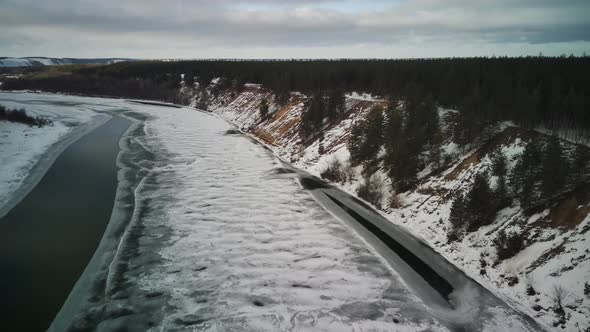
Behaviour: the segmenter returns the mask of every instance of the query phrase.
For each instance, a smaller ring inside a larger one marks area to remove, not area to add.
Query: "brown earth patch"
[[[562,200],[554,207],[550,210],[549,217],[551,226],[557,228],[563,228],[567,230],[573,229],[583,221],[590,212],[590,184],[574,191],[567,197]]]
[[[448,174],[443,178],[446,180],[455,180],[461,173],[469,168],[473,165],[479,163],[485,156],[493,151],[500,146],[512,144],[518,138],[524,141],[529,141],[546,135],[538,132],[516,127],[509,127],[504,130],[487,141],[473,152],[471,155],[466,158],[459,164]]]

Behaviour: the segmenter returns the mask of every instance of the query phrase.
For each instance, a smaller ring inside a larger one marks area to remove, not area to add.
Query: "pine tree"
[[[483,172],[475,175],[473,185],[466,197],[466,202],[467,210],[469,214],[467,231],[473,231],[478,229],[479,227],[490,224],[493,220],[492,215],[494,207],[493,194],[489,185],[487,173]]]
[[[330,93],[328,97],[327,116],[330,121],[333,121],[339,118],[344,114],[345,108],[345,100],[344,91],[337,89],[333,89]]]
[[[363,141],[363,159],[366,161],[370,161],[375,159],[383,143],[383,113],[381,107],[373,107],[369,112],[366,117],[365,122],[364,134],[365,138]]]
[[[208,111],[209,97],[207,91],[204,89],[202,89],[199,94],[199,96],[196,104],[196,108],[201,110],[204,111]]]
[[[466,213],[465,208],[466,210],[465,199],[462,193],[453,201],[451,208],[449,217],[450,229],[448,233],[448,241],[451,242],[456,240],[460,238],[462,233],[465,229],[466,223],[465,217]]]
[[[404,136],[394,152],[386,155],[387,164],[389,165],[388,174],[391,179],[395,189],[399,192],[403,192],[409,188],[411,184],[415,182],[416,178],[418,164],[417,155],[410,153],[408,138]]]
[[[546,145],[543,152],[542,173],[542,183],[541,188],[543,197],[548,198],[560,192],[563,188],[566,182],[568,167],[567,161],[563,153],[560,142],[557,138],[552,137]]]
[[[193,88],[194,86],[195,79],[194,78],[195,76],[193,72],[189,72],[185,73],[183,78],[185,86]]]
[[[586,177],[588,170],[588,165],[590,161],[590,154],[589,149],[581,145],[576,145],[573,155],[572,170],[571,174],[573,182],[578,185],[582,183]]]
[[[501,150],[500,149],[496,149],[492,155],[492,174],[496,176],[502,177],[507,175],[507,160],[505,156]]]
[[[357,121],[353,124],[351,128],[347,146],[350,153],[351,164],[356,164],[362,161],[363,156],[362,151],[364,136],[364,121],[360,120],[362,121]]]
[[[260,116],[263,121],[267,119],[269,110],[269,105],[267,100],[265,99],[263,99],[260,103],[259,108]]]
[[[307,109],[303,113],[301,120],[300,135],[305,138],[316,132],[322,126],[325,115],[325,107],[322,93],[316,93],[312,98]]]
[[[441,162],[442,146],[443,140],[441,131],[438,125],[433,136],[432,141],[433,139],[429,153],[429,158],[431,163],[433,163],[435,169],[439,169],[441,166]]]
[[[502,175],[498,177],[496,187],[493,192],[496,204],[495,210],[499,210],[511,205],[511,199],[508,193],[505,176]]]
[[[386,154],[384,160],[384,167],[389,171],[392,165],[398,157],[398,153],[399,147],[402,142],[402,138],[403,134],[402,129],[402,118],[400,112],[397,108],[390,106],[386,112],[386,116],[384,128],[384,145]]]
[[[519,200],[522,207],[526,209],[532,204],[537,201],[538,197],[535,191],[537,184],[541,177],[541,170],[540,166],[542,162],[542,154],[537,140],[533,140],[527,144],[523,152],[519,157],[517,162],[510,175],[510,182],[513,192]]]

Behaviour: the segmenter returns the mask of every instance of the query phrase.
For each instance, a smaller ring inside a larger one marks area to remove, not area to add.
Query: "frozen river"
[[[98,114],[115,115],[129,119],[133,123],[120,140],[121,152],[117,160],[119,184],[111,217],[99,248],[51,326],[54,331],[95,329],[108,331],[122,329],[137,331],[153,330],[212,331],[444,331],[453,330],[524,331],[537,329],[527,319],[491,295],[465,285],[467,278],[447,278],[451,284],[461,284],[461,293],[452,294],[452,285],[441,296],[429,285],[433,275],[420,282],[420,274],[412,271],[411,263],[423,270],[444,270],[450,274],[462,273],[444,266],[440,257],[404,237],[384,246],[383,236],[373,236],[353,222],[366,212],[352,212],[342,204],[351,204],[346,195],[330,188],[313,189],[264,148],[232,130],[231,125],[213,115],[188,109],[134,104],[120,100],[28,94],[0,93],[0,103],[8,99],[12,105],[32,105],[43,114],[43,105],[60,98],[62,111],[51,108],[57,122],[70,112],[92,113],[77,124],[90,123]],[[391,254],[394,242],[419,253]],[[409,261],[427,254],[419,263]]]
[[[0,266],[2,301],[6,306],[1,310],[6,319],[16,323],[33,312],[35,317],[26,324],[29,330],[46,330],[94,253],[108,223],[113,205],[117,184],[116,158],[119,151],[118,144],[119,138],[131,122],[118,118],[114,118],[69,146],[55,161],[41,180],[25,198],[0,219]]]

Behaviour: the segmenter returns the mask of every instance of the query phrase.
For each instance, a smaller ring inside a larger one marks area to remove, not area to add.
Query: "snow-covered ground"
[[[163,311],[168,312],[157,325],[164,330],[188,326],[199,326],[198,330],[207,331],[237,330],[244,331],[338,331],[445,330],[418,299],[408,291],[397,275],[387,267],[355,233],[319,206],[307,192],[301,188],[293,177],[278,175],[272,171],[281,165],[269,152],[240,135],[224,134],[230,127],[225,121],[204,113],[156,109],[148,113],[154,118],[146,124],[145,144],[154,154],[167,157],[166,167],[157,171],[165,185],[142,193],[152,198],[169,196],[175,203],[166,205],[166,209],[146,213],[141,222],[148,229],[172,227],[169,243],[160,251],[163,264],[145,268],[138,282],[147,291],[171,295]]]
[[[114,262],[109,262],[103,301],[71,306],[81,315],[72,320],[73,324],[99,324],[104,330],[133,325],[139,330],[170,329],[272,331],[278,330],[387,331],[446,330],[429,308],[410,292],[398,275],[354,232],[320,207],[293,177],[272,172],[281,165],[272,155],[243,136],[225,133],[231,127],[219,118],[187,108],[179,109],[130,103],[122,100],[51,95],[2,93],[0,103],[10,107],[21,107],[55,119],[54,127],[26,129],[23,125],[22,130],[40,130],[18,150],[15,145],[29,138],[13,127],[7,127],[0,149],[16,156],[23,153],[10,169],[10,180],[20,169],[23,179],[39,158],[78,128],[89,128],[115,112],[136,119],[136,130],[124,137],[124,153],[134,156],[139,148],[149,155],[148,159],[134,159],[134,165],[139,171],[134,195],[135,210]],[[280,156],[317,176],[331,159],[348,160],[345,137],[354,117],[326,130],[321,146],[329,153],[321,154],[318,140],[302,150],[292,127],[285,125],[298,118],[305,97],[294,93],[290,106],[281,108],[271,104],[272,113],[281,120],[261,125],[256,110],[260,100],[271,96],[253,86],[229,103],[213,102],[212,110],[246,129],[250,128]],[[520,271],[547,248],[542,244],[532,247],[494,269],[488,268],[488,277],[479,276],[479,254],[485,248],[477,234],[466,238],[460,245],[444,245],[438,221],[447,217],[450,202],[441,202],[417,191],[402,197],[404,208],[389,210],[388,218],[424,240],[491,290],[532,315],[537,315],[523,298],[524,282],[512,288],[490,282],[485,278],[500,278],[501,271]],[[571,244],[562,261],[577,258],[587,247],[583,232],[563,234]],[[546,277],[560,266],[545,265],[536,269],[536,288],[550,287],[555,280]],[[582,260],[577,268],[560,275],[564,285],[578,284],[585,265]],[[349,96],[346,107],[360,114],[370,108],[371,102]],[[448,190],[460,190],[464,173],[453,183],[435,179],[427,183]],[[359,182],[361,168],[351,169],[354,181],[340,186],[353,195]],[[577,311],[569,310],[573,321],[583,322],[585,313],[579,305]],[[8,197],[10,188],[19,187],[18,182],[6,180],[1,193]],[[490,330],[511,328],[497,320],[486,325]],[[513,155],[521,148],[518,141],[505,149]],[[543,306],[549,306],[548,294],[536,300]],[[451,142],[445,150],[458,153]],[[86,277],[105,282],[99,274]],[[551,316],[537,317],[551,324]],[[476,167],[483,168],[490,162],[485,160]]]
[[[136,330],[263,331],[447,331],[429,310],[355,232],[322,208],[294,177],[278,174],[272,171],[281,164],[267,151],[244,136],[225,133],[232,126],[219,118],[187,108],[180,109],[127,103],[121,100],[37,94],[18,94],[2,93],[2,100],[8,107],[23,107],[53,118],[57,123],[34,135],[35,141],[20,144],[22,151],[34,146],[34,151],[20,158],[33,165],[39,155],[50,150],[40,137],[54,137],[57,142],[76,126],[91,123],[98,113],[114,113],[136,118],[141,130],[129,132],[123,139],[124,154],[135,155],[135,146],[149,152],[150,158],[136,160],[140,178],[135,193],[135,211],[113,262],[99,262],[109,267],[105,276],[99,267],[83,278],[94,278],[94,284],[106,282],[102,292],[107,298],[67,307],[65,312],[72,325],[98,324],[98,328],[109,330],[125,326]],[[19,140],[28,138],[13,128],[3,141],[6,151],[15,151]],[[11,168],[25,173],[24,162]],[[74,303],[81,298],[70,298]]]
[[[590,242],[586,239],[590,221],[588,216],[572,229],[565,229],[549,225],[547,220],[548,210],[531,217],[525,216],[517,204],[500,212],[495,223],[469,235],[459,242],[447,244],[448,218],[452,201],[446,194],[468,191],[474,174],[490,169],[490,157],[485,155],[471,164],[467,163],[462,171],[446,178],[461,161],[469,157],[472,151],[460,151],[455,143],[447,141],[442,149],[453,162],[449,168],[439,176],[430,177],[428,167],[418,175],[424,181],[418,189],[398,196],[399,208],[388,208],[389,198],[394,195],[388,178],[381,168],[373,175],[383,182],[383,213],[392,223],[403,226],[419,238],[423,239],[445,257],[465,271],[470,276],[498,295],[546,325],[552,325],[557,319],[553,311],[555,289],[561,287],[565,289],[566,313],[568,320],[564,330],[573,332],[590,327],[590,306],[589,297],[583,294],[584,282],[590,280],[590,270],[588,265],[590,254]],[[297,134],[297,128],[305,100],[304,96],[293,97],[286,107],[278,108],[272,103],[270,120],[261,121],[257,107],[263,98],[272,100],[272,95],[262,89],[246,91],[236,96],[224,95],[212,102],[210,110],[252,134],[265,143],[279,156],[289,161],[297,167],[319,176],[331,161],[337,159],[345,166],[349,164],[349,154],[346,144],[351,124],[375,104],[382,103],[379,99],[354,93],[347,95],[346,106],[349,116],[335,125],[324,128],[321,142],[317,139],[303,144]],[[495,265],[495,249],[493,240],[500,229],[524,232],[528,248],[512,258]],[[354,195],[363,178],[361,165],[347,169],[348,181],[334,185]],[[510,168],[514,166],[516,156],[523,151],[525,142],[519,138],[500,146],[508,159]],[[530,283],[538,293],[533,296],[527,295],[527,288]],[[441,120],[445,120],[445,114],[456,111],[440,109]],[[509,285],[515,277],[519,278],[517,285]],[[501,124],[499,129],[504,130],[512,124]],[[482,274],[482,259],[486,264],[486,272]],[[535,223],[534,227],[521,226]]]

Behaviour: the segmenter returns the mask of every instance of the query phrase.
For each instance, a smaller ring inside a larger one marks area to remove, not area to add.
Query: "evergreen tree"
[[[466,204],[469,215],[469,219],[467,231],[474,231],[483,226],[490,224],[493,220],[492,218],[494,210],[494,203],[492,190],[490,188],[487,173],[483,172],[475,175],[473,185],[466,197]]]
[[[576,145],[573,155],[572,167],[572,171],[571,173],[573,182],[578,185],[582,183],[586,177],[588,170],[588,165],[590,161],[590,153],[587,147],[580,145]]]
[[[312,98],[307,109],[303,113],[301,121],[300,134],[301,135],[306,138],[317,131],[322,126],[325,115],[325,107],[322,93],[316,93]]]
[[[350,153],[351,164],[356,164],[362,161],[363,158],[362,151],[364,136],[364,121],[358,120],[351,126],[350,135],[348,141],[348,149]]]
[[[442,133],[438,125],[433,136],[432,141],[431,147],[429,153],[429,158],[431,163],[433,163],[435,169],[439,169],[441,166],[442,142],[443,143]]]
[[[194,88],[194,84],[195,80],[194,77],[195,76],[193,72],[188,72],[184,74],[184,84],[188,87]]]
[[[208,111],[209,97],[209,96],[206,90],[205,89],[201,89],[198,95],[196,106],[196,108],[204,111]]]
[[[400,144],[401,144],[403,135],[402,128],[402,118],[400,112],[397,108],[391,107],[386,111],[386,115],[385,122],[383,131],[384,139],[384,146],[386,151],[385,166],[387,168],[391,167],[389,163],[395,158],[391,157],[396,154]]]
[[[382,109],[379,107],[375,107],[369,111],[369,112],[364,119],[356,122],[352,127],[348,147],[351,154],[351,161],[356,162],[367,162],[375,161],[378,153],[383,143],[383,118]]]
[[[507,175],[507,160],[505,156],[502,152],[501,149],[496,149],[492,155],[491,159],[492,163],[492,174],[496,176],[503,177]]]
[[[363,160],[368,161],[376,159],[378,153],[383,143],[383,110],[379,107],[373,107],[369,112],[366,117],[365,122],[363,146]]]
[[[260,103],[259,108],[260,116],[263,121],[267,119],[269,114],[268,115],[269,109],[269,105],[267,100],[265,99],[263,99]]]
[[[344,114],[345,108],[345,96],[343,91],[339,89],[335,89],[330,92],[328,97],[327,116],[330,121],[333,121],[339,118]]]
[[[449,217],[450,229],[448,233],[448,241],[451,242],[459,239],[464,231],[465,230],[466,222],[465,218],[466,214],[466,208],[465,199],[462,193],[453,201],[451,208]]]
[[[537,140],[533,140],[526,145],[522,154],[520,155],[516,164],[510,175],[510,182],[513,192],[519,200],[522,207],[526,209],[533,203],[537,201],[538,197],[535,191],[538,181],[540,181],[541,173],[542,154]]]
[[[496,203],[495,210],[502,209],[511,205],[511,199],[508,192],[506,184],[506,180],[504,175],[500,175],[497,180],[496,186],[493,192],[494,192],[495,201]]]
[[[407,190],[416,179],[418,164],[417,156],[410,151],[408,138],[405,135],[401,140],[399,144],[393,152],[386,155],[386,164],[389,164],[388,174],[391,179],[395,189],[399,192]]]
[[[561,145],[558,139],[553,136],[546,145],[543,152],[542,173],[542,183],[541,188],[543,197],[548,198],[560,192],[563,188],[566,182],[568,168],[568,164],[562,150]]]

